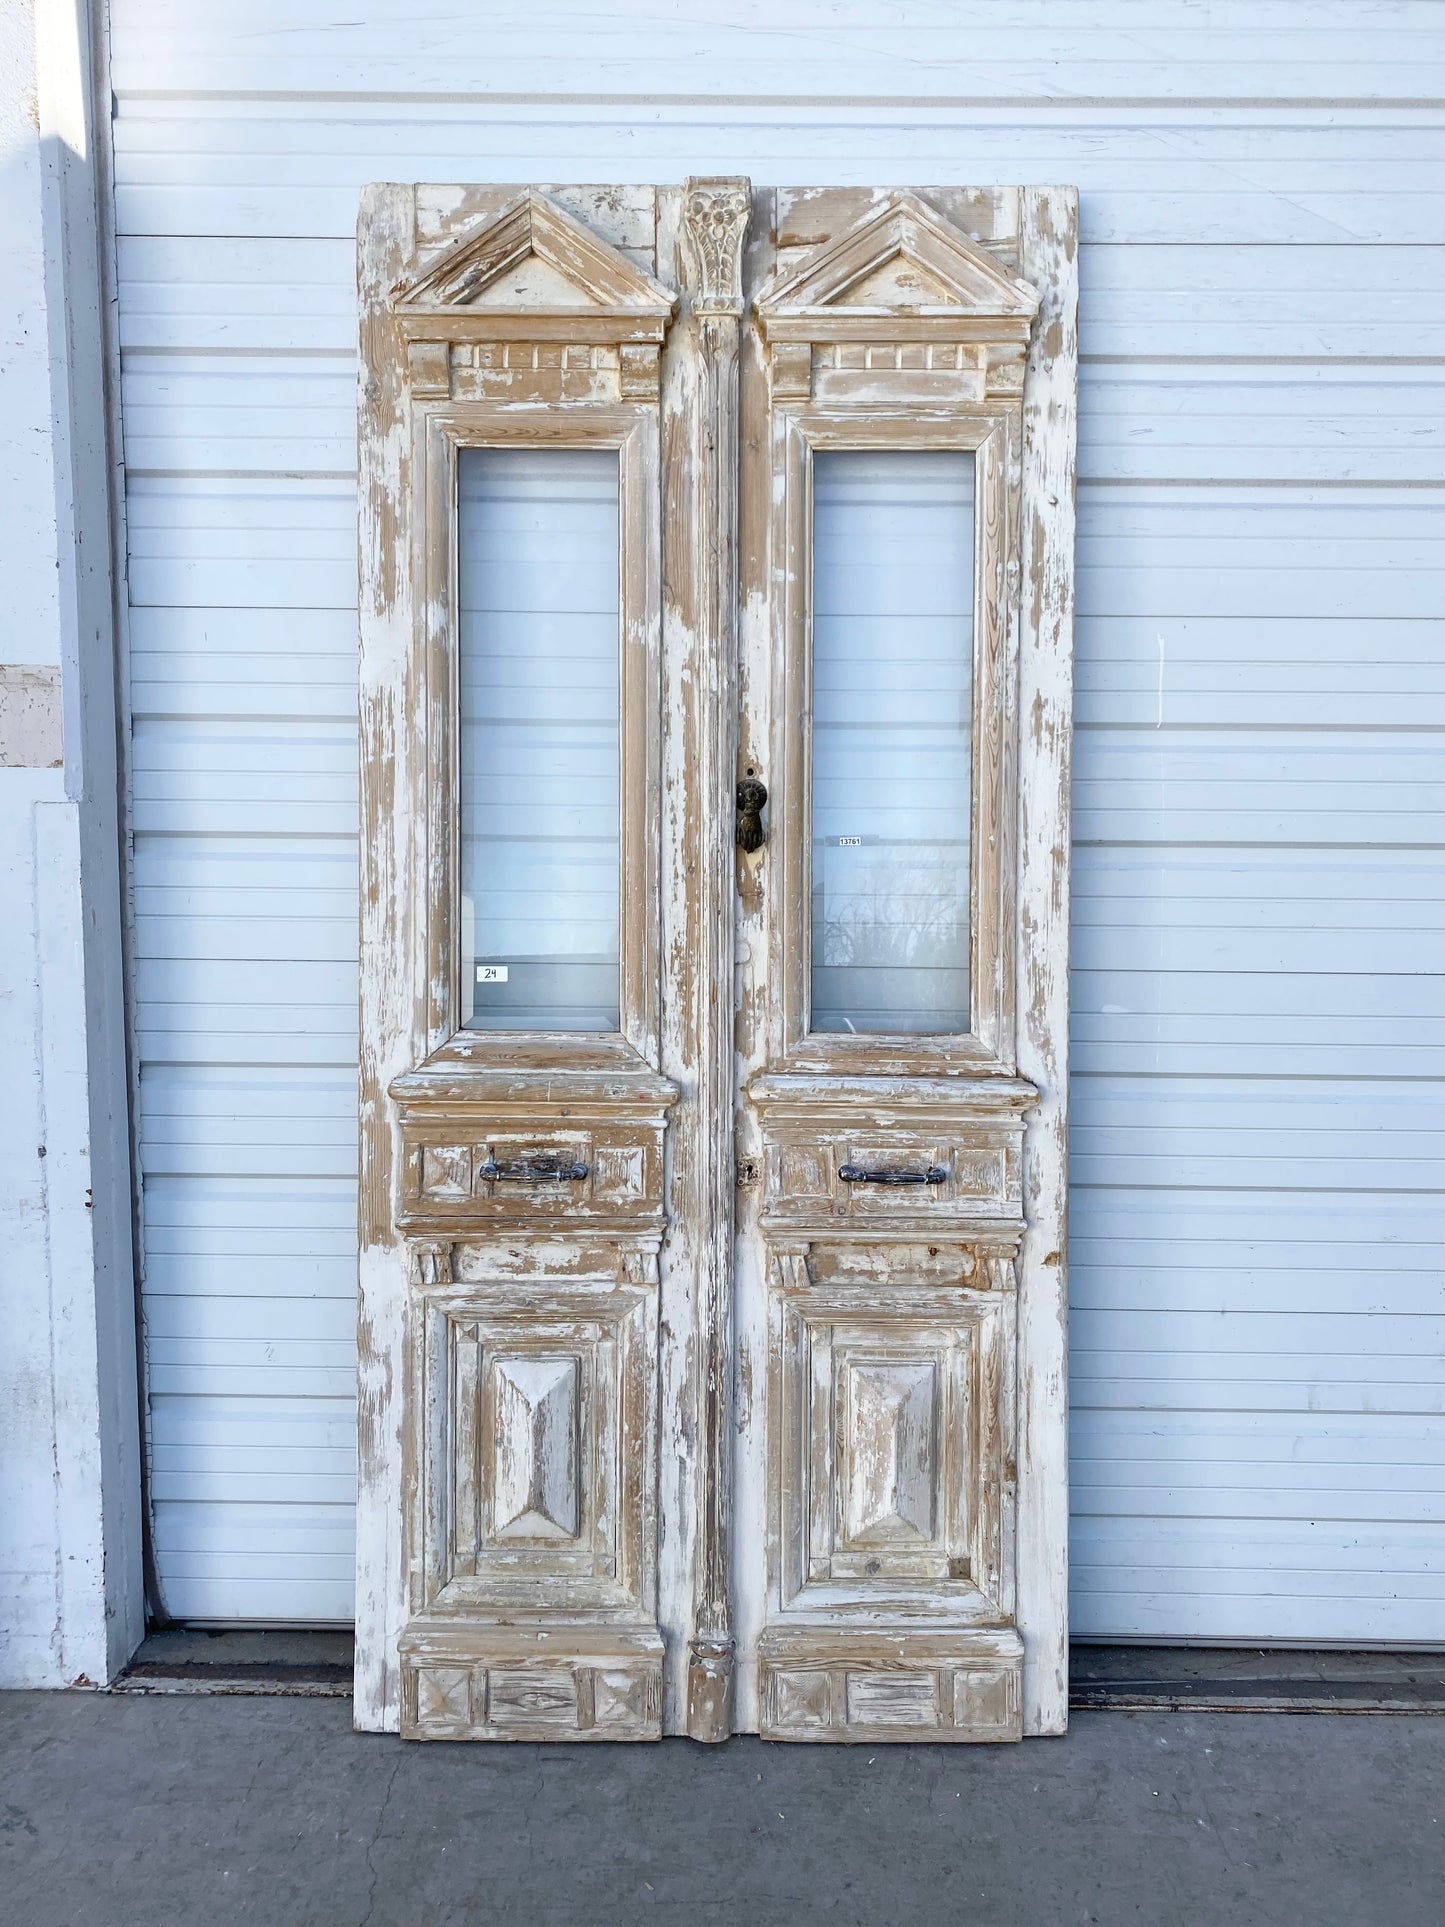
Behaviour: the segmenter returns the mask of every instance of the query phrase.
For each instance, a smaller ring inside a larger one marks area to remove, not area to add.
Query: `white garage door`
[[[580,10],[544,0],[490,32],[476,8],[303,0],[113,0],[115,125],[130,556],[136,929],[152,1485],[164,1603],[177,1617],[339,1621],[350,1614],[355,978],[354,218],[369,179],[648,180],[745,166],[757,181],[1075,180],[1083,196],[1073,1199],[1074,1631],[1095,1636],[1417,1642],[1440,1638],[1445,1590],[1441,1098],[1445,1053],[1441,726],[1445,723],[1442,554],[1445,204],[1433,187],[1445,133],[1416,97],[1441,58],[1429,4],[1069,0],[901,9],[857,0]]]

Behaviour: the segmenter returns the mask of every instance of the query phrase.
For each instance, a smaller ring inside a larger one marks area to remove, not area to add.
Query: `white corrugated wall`
[[[1445,1637],[1445,1303],[1441,1282],[1445,947],[1443,868],[1445,183],[1441,11],[1428,0],[721,0],[500,8],[322,0],[111,0],[130,559],[136,911],[153,1487],[165,1601],[178,1616],[345,1619],[350,1606],[355,980],[354,212],[368,179],[657,180],[742,168],[760,182],[1076,181],[1083,224],[1073,1103],[1073,1624],[1076,1635],[1419,1642]]]

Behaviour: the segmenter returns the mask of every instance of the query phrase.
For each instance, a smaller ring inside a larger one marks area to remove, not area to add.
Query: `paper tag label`
[[[861,847],[863,840],[859,834],[852,836],[840,836],[836,839],[838,847]]]
[[[504,964],[496,964],[476,963],[476,984],[485,984],[506,983],[508,979],[508,966]]]

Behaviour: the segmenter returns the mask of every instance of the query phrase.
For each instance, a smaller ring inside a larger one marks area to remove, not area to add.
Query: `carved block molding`
[[[675,295],[542,193],[530,189],[394,285],[391,300],[407,343],[505,342],[509,341],[660,344],[676,303]]]
[[[823,1742],[849,1741],[869,1745],[927,1741],[965,1743],[1009,1741],[1021,1738],[1021,1642],[1013,1632],[961,1635],[944,1632],[905,1633],[888,1637],[841,1633],[797,1638],[770,1630],[763,1649],[761,1733],[768,1739]]]
[[[444,1634],[409,1632],[403,1645],[401,1683],[401,1731],[416,1739],[454,1739],[607,1741],[656,1739],[661,1725],[661,1639],[600,1629],[583,1650],[559,1655],[544,1632],[497,1632],[483,1661],[458,1652]]]
[[[1017,397],[1040,295],[1035,287],[1002,269],[997,259],[912,194],[898,192],[880,209],[779,275],[755,299],[755,310],[772,354],[775,397],[809,399],[815,370],[830,375],[829,398],[874,407],[926,399],[981,404],[997,395]],[[956,379],[921,388],[921,374],[950,375]]]

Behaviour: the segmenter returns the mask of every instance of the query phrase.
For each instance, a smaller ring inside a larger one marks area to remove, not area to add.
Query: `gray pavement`
[[[1102,1927],[1443,1927],[1445,1915],[1445,1717],[1095,1711],[1076,1715],[1068,1738],[1000,1749],[779,1747],[742,1739],[710,1751],[676,1740],[654,1747],[419,1746],[351,1733],[346,1699],[0,1693],[0,1922],[17,1927],[490,1927],[702,1927],[905,1926]]]

